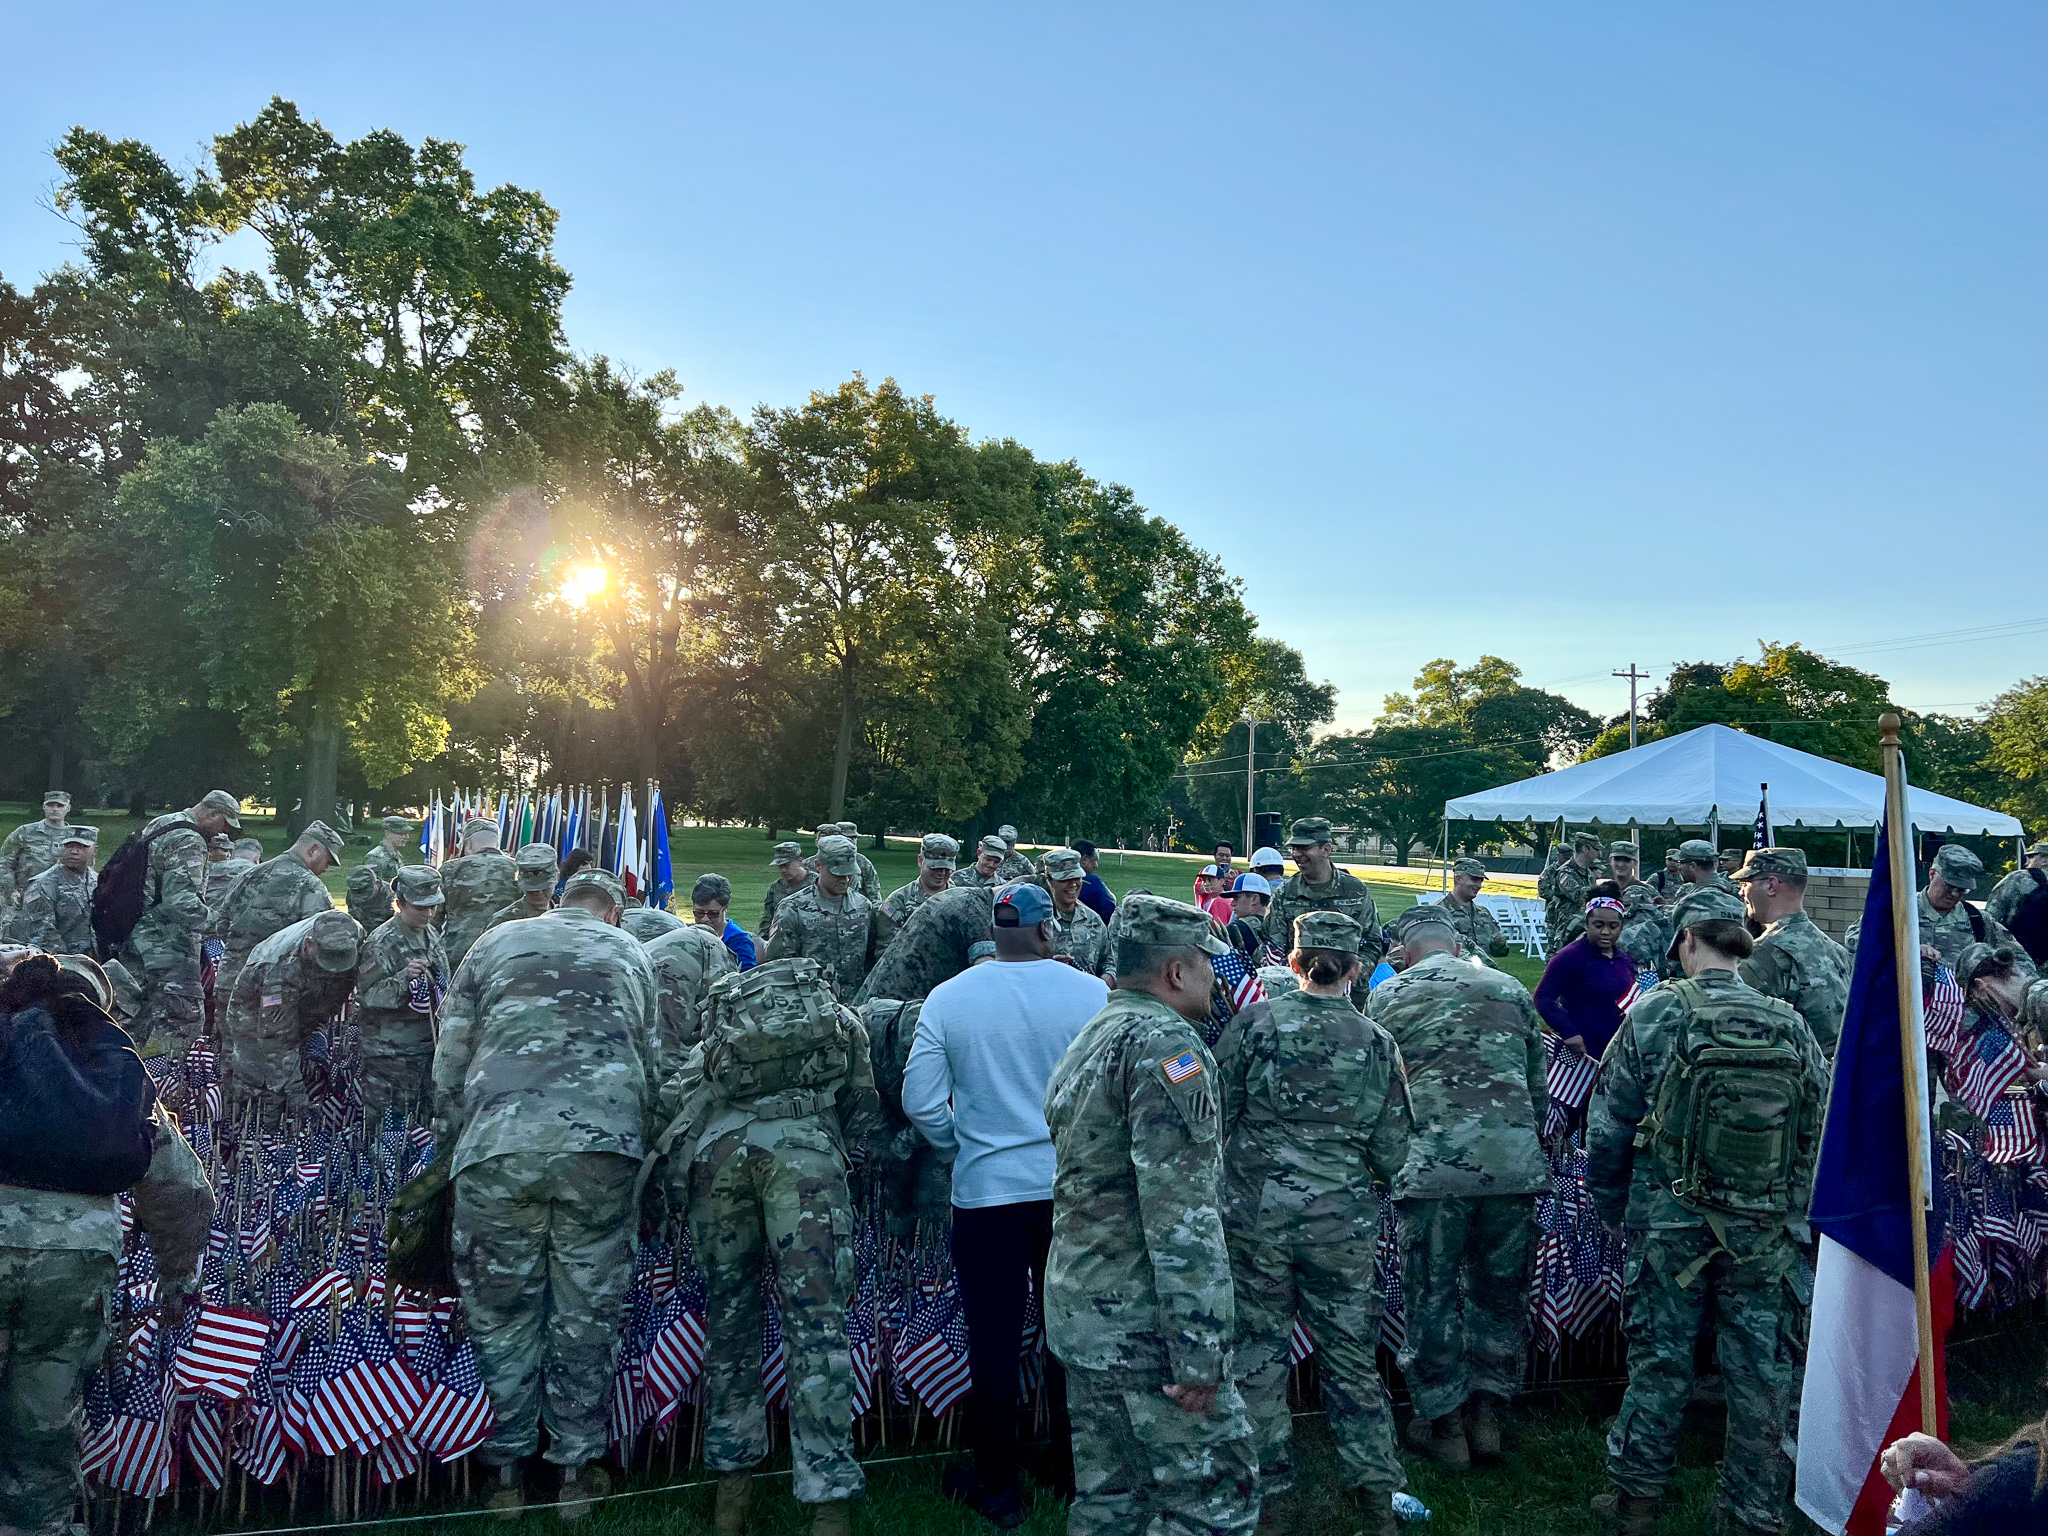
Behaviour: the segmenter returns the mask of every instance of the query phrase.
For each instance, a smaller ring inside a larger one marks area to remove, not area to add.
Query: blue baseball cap
[[[1002,887],[995,898],[993,913],[993,925],[1005,927],[1034,927],[1054,916],[1051,897],[1040,885],[1026,881],[1016,881]]]
[[[1272,885],[1265,877],[1251,873],[1244,873],[1237,876],[1231,888],[1232,894],[1249,893],[1271,896],[1272,892]]]

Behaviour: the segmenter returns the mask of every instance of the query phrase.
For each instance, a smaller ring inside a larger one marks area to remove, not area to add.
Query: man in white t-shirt
[[[1004,1529],[1020,1523],[1024,1506],[1017,1478],[1017,1354],[1030,1286],[1042,1294],[1051,1230],[1055,1151],[1042,1109],[1047,1083],[1068,1046],[1109,995],[1103,981],[1053,958],[1057,925],[1050,896],[1040,885],[1018,882],[1001,888],[992,907],[996,963],[978,965],[937,986],[926,999],[903,1079],[903,1109],[927,1140],[940,1149],[958,1149],[953,1171],[953,1254],[969,1332],[973,1387],[968,1422],[975,1462],[948,1475],[946,1491]],[[1045,1363],[1053,1458],[1040,1481],[1062,1497],[1072,1492],[1072,1467],[1063,1370],[1048,1352]]]

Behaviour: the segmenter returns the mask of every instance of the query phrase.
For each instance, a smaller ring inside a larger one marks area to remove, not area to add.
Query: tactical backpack
[[[126,943],[143,914],[150,894],[149,848],[157,838],[180,829],[200,830],[190,819],[178,819],[148,832],[132,833],[99,873],[92,909],[92,925],[102,958],[110,958]]]
[[[2035,886],[2027,894],[2013,915],[2009,927],[2014,937],[2038,965],[2048,956],[2048,872],[2036,869],[2029,871]]]
[[[98,1010],[86,1029],[64,1029],[43,1007],[30,1007],[0,1019],[0,1183],[89,1196],[110,1196],[131,1188],[148,1172],[154,1151],[149,1114],[157,1093],[125,1030]],[[80,1008],[79,999],[65,999],[66,1011]]]
[[[727,1101],[752,1102],[787,1093],[836,1091],[850,1075],[852,1040],[820,963],[808,957],[790,957],[722,978],[709,989],[704,1048],[704,1076]]]
[[[1805,1025],[1789,1004],[1753,992],[1717,997],[1693,979],[1666,983],[1685,1005],[1686,1015],[1651,1111],[1640,1128],[1636,1146],[1652,1148],[1674,1197],[1688,1209],[1750,1218],[1784,1216],[1793,1209],[1795,1167],[1802,1148],[1816,1134],[1821,1106],[1808,1077],[1807,1058],[1797,1046]]]

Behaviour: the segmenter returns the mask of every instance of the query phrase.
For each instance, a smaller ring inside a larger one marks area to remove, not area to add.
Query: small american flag
[[[1555,1032],[1545,1030],[1544,1037],[1547,1054],[1546,1083],[1549,1105],[1544,1132],[1546,1137],[1558,1135],[1569,1127],[1572,1117],[1584,1109],[1590,1098],[1598,1076],[1599,1061],[1589,1055],[1571,1050]]]
[[[107,1442],[100,1468],[100,1481],[108,1487],[140,1497],[154,1497],[168,1491],[172,1474],[171,1409],[177,1387],[161,1361],[138,1362],[115,1394],[114,1411],[104,1432]]]
[[[933,1300],[920,1314],[896,1359],[896,1371],[935,1416],[943,1413],[970,1388],[967,1332],[955,1276],[950,1268]]]
[[[1949,1074],[1950,1089],[1978,1119],[1988,1121],[1991,1110],[2003,1094],[2026,1074],[2027,1057],[1998,1023],[1988,1021],[1975,1037],[1962,1043],[1957,1066]]]
[[[455,1348],[408,1429],[414,1440],[444,1463],[459,1459],[484,1443],[496,1427],[495,1415],[482,1381],[479,1361],[472,1341],[464,1340]]]
[[[424,1394],[378,1325],[368,1319],[367,1309],[358,1308],[347,1318],[313,1398],[308,1417],[309,1439],[327,1455],[334,1455],[345,1449],[368,1451],[389,1434],[410,1424],[423,1406]]]
[[[1771,829],[1768,802],[1768,783],[1761,783],[1759,809],[1754,823],[1752,849],[1760,849],[1771,846]]]
[[[1963,991],[1946,965],[1936,964],[1932,984],[1923,1004],[1928,1049],[1953,1061],[1960,1047],[1965,1011],[1965,1000]]]
[[[1255,970],[1248,965],[1243,956],[1234,949],[1212,957],[1217,982],[1227,996],[1232,1015],[1266,999],[1266,991]]]
[[[1315,1348],[1313,1338],[1303,1320],[1297,1315],[1293,1321],[1290,1331],[1288,1365],[1295,1368],[1309,1358]]]
[[[785,1406],[787,1399],[787,1370],[779,1304],[776,1295],[777,1281],[771,1268],[764,1271],[762,1283],[762,1336],[760,1369],[764,1392],[768,1402],[774,1406]]]
[[[270,1341],[271,1321],[267,1315],[251,1310],[207,1304],[199,1316],[192,1338],[176,1352],[174,1372],[178,1386],[188,1391],[203,1391],[231,1404],[243,1398]]]
[[[1985,1117],[1985,1159],[1992,1164],[2008,1164],[2034,1159],[2042,1144],[2038,1129],[2032,1092],[2021,1094],[2003,1094]]]
[[[197,1474],[207,1487],[218,1490],[223,1484],[229,1460],[229,1439],[226,1408],[212,1399],[201,1397],[191,1400],[186,1410],[184,1448]]]

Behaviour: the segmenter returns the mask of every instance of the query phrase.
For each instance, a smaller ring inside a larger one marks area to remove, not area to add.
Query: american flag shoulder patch
[[[1193,1052],[1189,1051],[1162,1063],[1162,1070],[1169,1084],[1177,1085],[1201,1074],[1203,1070],[1200,1060]]]

